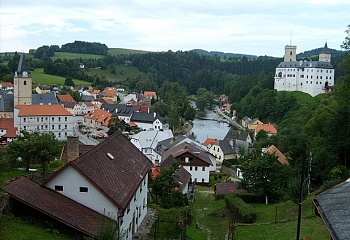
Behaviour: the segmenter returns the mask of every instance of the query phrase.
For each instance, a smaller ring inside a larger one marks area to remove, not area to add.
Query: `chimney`
[[[67,146],[66,144],[67,152],[67,160],[68,162],[74,160],[79,157],[79,140],[78,136],[67,136]]]

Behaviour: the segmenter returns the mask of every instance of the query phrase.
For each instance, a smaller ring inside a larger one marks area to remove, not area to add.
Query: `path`
[[[152,226],[155,221],[157,214],[156,210],[151,208],[148,208],[147,214],[139,227],[137,231],[134,235],[134,239],[146,240],[150,238],[148,236],[150,232]]]

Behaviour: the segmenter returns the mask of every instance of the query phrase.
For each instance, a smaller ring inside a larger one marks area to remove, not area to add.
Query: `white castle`
[[[319,94],[328,92],[334,85],[334,69],[331,63],[331,55],[328,48],[327,43],[326,43],[323,50],[319,55],[319,61],[302,61],[304,60],[296,61],[296,46],[289,45],[285,46],[285,50],[284,61],[279,64],[276,69],[274,84],[274,88],[278,91],[299,91],[307,93],[311,95],[311,96],[315,96]]]

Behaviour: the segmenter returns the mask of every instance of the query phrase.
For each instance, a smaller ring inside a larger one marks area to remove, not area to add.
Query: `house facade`
[[[54,134],[57,139],[62,140],[66,140],[68,136],[73,136],[73,118],[72,114],[59,104],[55,104],[53,105],[16,105],[14,109],[14,125],[18,130],[18,135],[21,130],[32,132],[50,133]]]
[[[311,61],[296,60],[296,46],[289,45],[285,46],[285,50],[284,61],[279,64],[276,69],[274,84],[274,88],[278,91],[299,91],[307,93],[314,97],[319,94],[328,92],[334,85],[335,81],[334,77],[335,75],[335,70],[331,63],[331,55],[328,48],[327,43],[326,43],[323,50],[319,55],[319,61]]]
[[[234,150],[228,141],[229,140],[223,139],[225,140],[220,140],[211,144],[209,148],[209,152],[214,156],[215,156],[216,160],[217,161],[221,163],[225,160],[228,159],[232,159],[236,158],[236,154]]]

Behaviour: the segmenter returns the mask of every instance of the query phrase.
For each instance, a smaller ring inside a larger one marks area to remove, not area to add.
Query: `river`
[[[202,143],[208,138],[215,138],[221,140],[224,138],[230,129],[229,125],[228,124],[224,122],[220,122],[213,120],[204,120],[196,118],[193,122],[193,127],[187,135],[188,136],[194,134],[195,137],[198,142]],[[217,115],[212,111],[207,111],[205,118],[210,119],[216,119]]]

